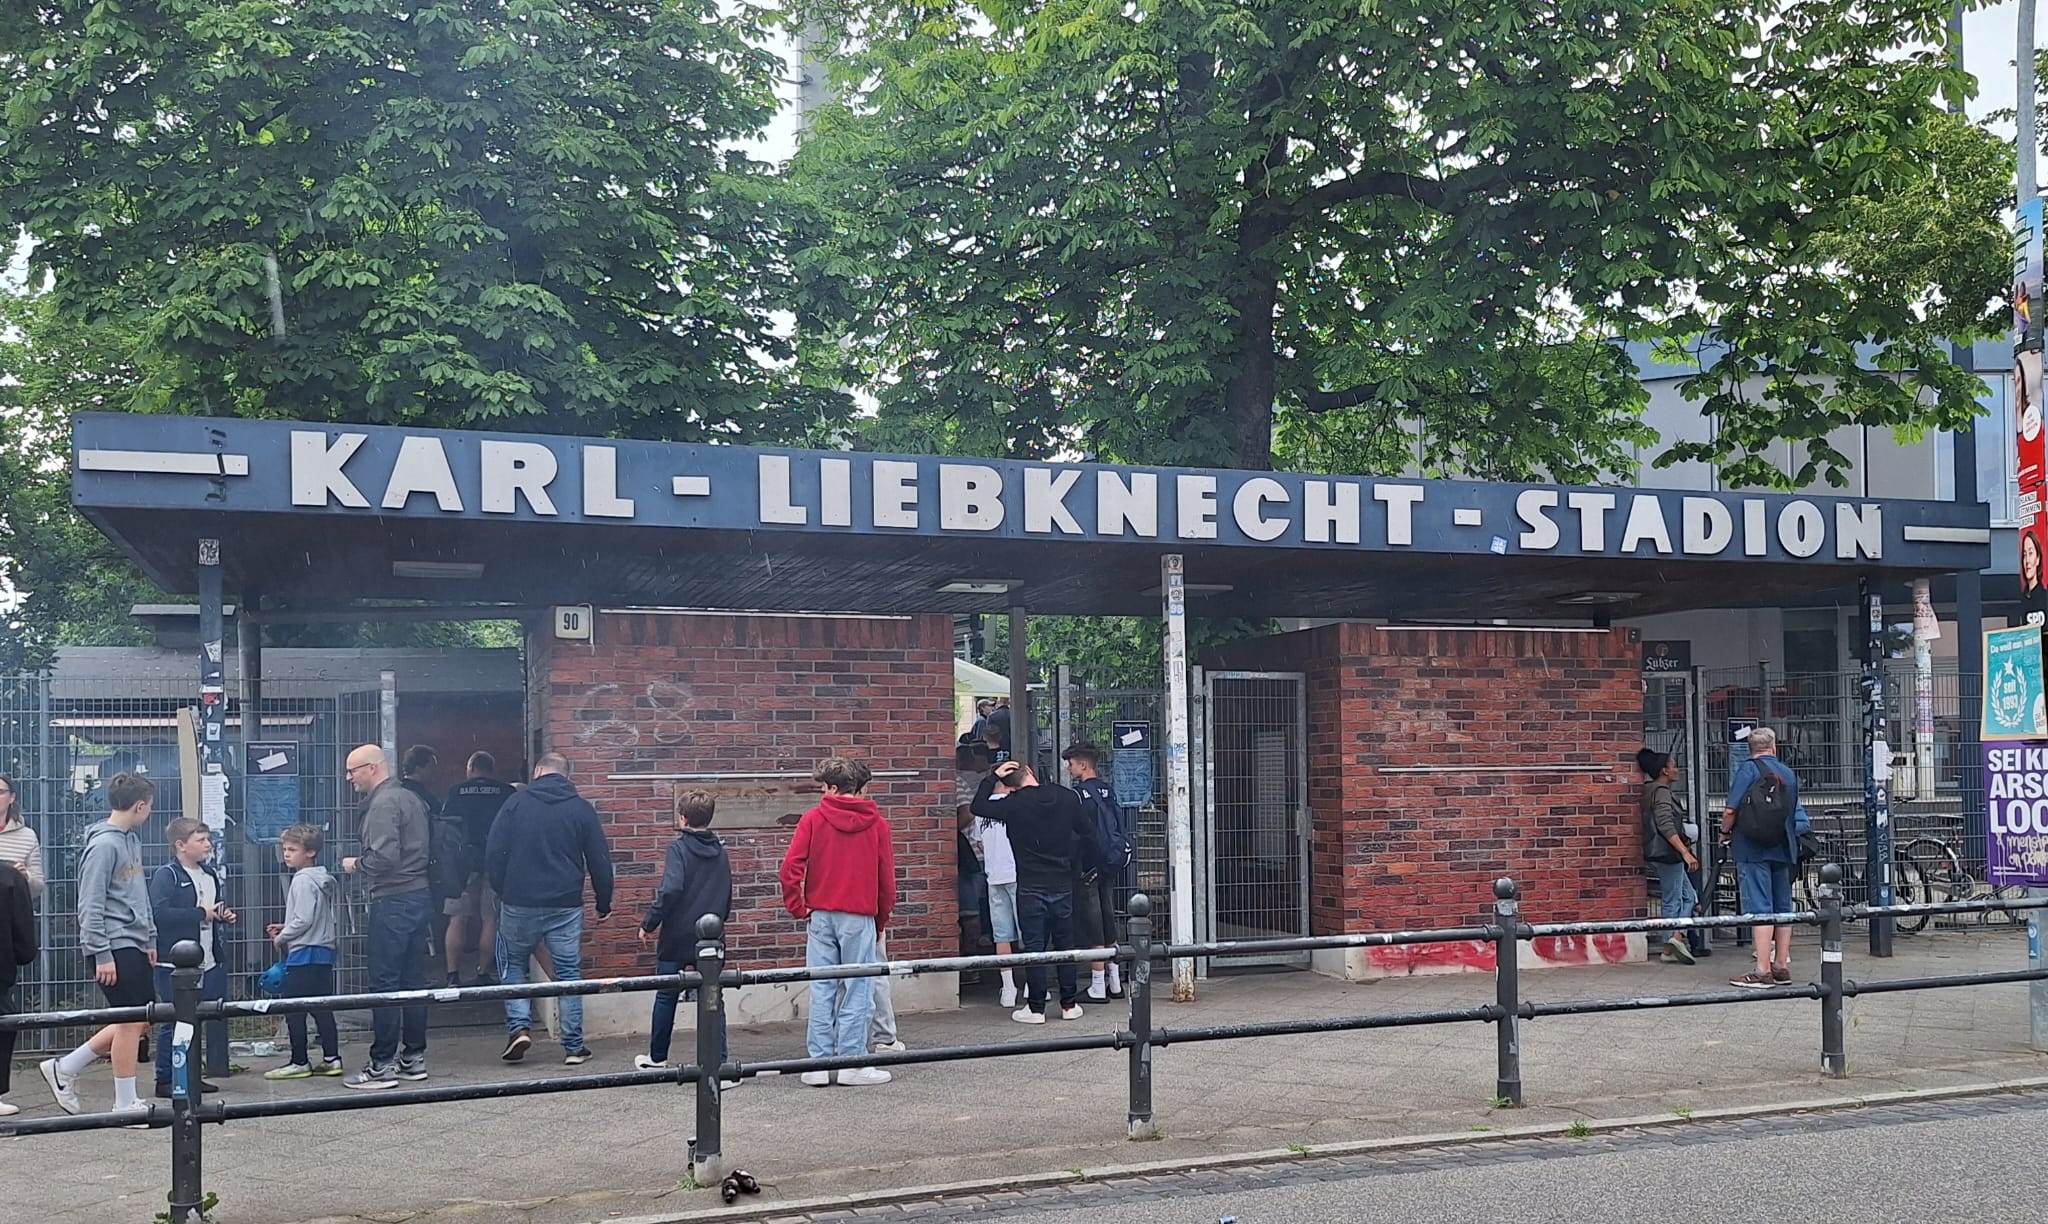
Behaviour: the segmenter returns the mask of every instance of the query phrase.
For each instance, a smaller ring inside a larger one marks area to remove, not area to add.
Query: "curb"
[[[1084,1168],[1078,1175],[1068,1170],[971,1181],[939,1183],[862,1193],[690,1209],[631,1217],[609,1217],[591,1224],[699,1224],[710,1220],[749,1221],[887,1206],[933,1199],[1023,1191],[1112,1179],[1151,1176],[1431,1148],[1480,1146],[1520,1140],[1566,1137],[1574,1124],[1593,1134],[1801,1114],[1841,1112],[1892,1105],[2048,1090],[2048,1076],[1936,1088],[1894,1090],[1780,1104],[1695,1110],[1686,1116],[1661,1114],[1574,1123],[1393,1137],[1240,1152],[1231,1154]]]

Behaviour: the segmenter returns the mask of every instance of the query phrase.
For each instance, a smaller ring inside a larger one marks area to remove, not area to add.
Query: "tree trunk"
[[[1272,466],[1273,407],[1276,379],[1276,361],[1274,346],[1277,275],[1264,271],[1230,296],[1237,314],[1238,344],[1237,364],[1226,390],[1226,410],[1234,441],[1236,467],[1262,471]]]

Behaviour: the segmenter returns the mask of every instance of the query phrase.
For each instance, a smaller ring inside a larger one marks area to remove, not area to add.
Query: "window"
[[[1980,497],[1989,507],[1993,526],[2013,527],[2017,525],[2018,494],[2016,464],[2016,430],[2013,418],[2012,376],[2009,371],[1985,376],[1986,389],[1979,399],[1985,410],[1976,427],[1977,484]]]

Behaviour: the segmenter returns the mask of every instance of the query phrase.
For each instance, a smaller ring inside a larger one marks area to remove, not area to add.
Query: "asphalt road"
[[[1466,1224],[1497,1221],[1501,1224],[1773,1224],[1816,1219],[1908,1224],[1967,1214],[1995,1219],[2034,1214],[2031,1182],[2048,1142],[2048,1094],[2027,1094],[1727,1123],[1718,1122],[1572,1138],[1527,1140],[1376,1156],[1300,1160],[1253,1169],[1207,1171],[960,1201],[907,1205],[881,1218],[910,1222],[1082,1219],[1100,1224],[1332,1224]],[[810,1218],[818,1223],[862,1218],[837,1214]]]

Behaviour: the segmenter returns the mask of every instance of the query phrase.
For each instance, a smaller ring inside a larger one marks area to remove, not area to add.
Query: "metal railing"
[[[1537,1018],[1808,999],[1821,1002],[1820,1059],[1823,1075],[1847,1077],[1845,1000],[1856,996],[2048,980],[2048,970],[2021,970],[1856,982],[1843,976],[1843,927],[1852,918],[2048,908],[2048,897],[1868,907],[1843,905],[1841,868],[1828,864],[1814,910],[1759,916],[1530,923],[1521,920],[1519,890],[1511,879],[1497,881],[1491,922],[1467,927],[1277,939],[1155,943],[1150,899],[1139,893],[1130,901],[1126,944],[1117,947],[830,966],[736,970],[728,964],[721,922],[710,915],[698,921],[697,971],[662,975],[248,1001],[202,1001],[199,945],[181,942],[173,951],[173,999],[148,1006],[0,1015],[0,1032],[127,1023],[175,1023],[173,1099],[133,1111],[0,1121],[0,1136],[26,1136],[137,1126],[171,1131],[169,1217],[173,1224],[203,1219],[203,1126],[239,1120],[656,1085],[695,1085],[695,1135],[688,1142],[691,1174],[701,1184],[715,1184],[731,1170],[723,1145],[721,1080],[1096,1050],[1126,1051],[1128,1061],[1127,1134],[1134,1139],[1155,1138],[1154,1093],[1157,1050],[1179,1044],[1463,1023],[1496,1024],[1496,1106],[1524,1105],[1520,1026]],[[668,991],[695,991],[695,1061],[669,1068],[249,1102],[201,1101],[192,1090],[203,1056],[204,1022],[285,1013]],[[825,1057],[738,1062],[725,1057],[725,990],[744,986],[1086,963],[1115,957],[1128,965],[1129,1025],[1112,1032]],[[1152,1015],[1154,963],[1185,958],[1472,942],[1495,947],[1495,1002],[1459,1008],[1171,1028],[1155,1026]],[[1759,924],[1818,926],[1821,938],[1819,981],[1762,988],[1541,1003],[1521,999],[1518,945],[1541,938],[1675,932]]]

